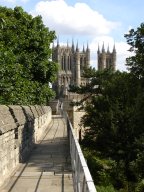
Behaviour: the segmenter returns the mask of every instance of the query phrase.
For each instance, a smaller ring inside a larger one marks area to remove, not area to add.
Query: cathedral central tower
[[[55,47],[53,44],[52,53],[52,59],[53,61],[58,63],[59,64],[59,68],[57,76],[57,80],[53,85],[53,89],[56,91],[57,97],[65,97],[65,96],[67,93],[69,85],[76,85],[78,86],[86,84],[86,80],[83,76],[83,72],[84,68],[86,68],[90,66],[90,51],[88,46],[87,44],[86,50],[84,46],[82,51],[79,50],[78,43],[75,47],[73,40],[71,46],[68,45],[68,42],[66,46],[61,46],[59,45],[59,41],[57,41],[57,45]]]

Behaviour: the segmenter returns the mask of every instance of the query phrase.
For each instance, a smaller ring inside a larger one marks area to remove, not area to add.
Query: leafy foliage
[[[22,7],[15,7],[14,10],[4,7],[0,7],[0,93],[0,103],[3,104],[46,104],[48,101],[54,94],[48,85],[55,80],[55,76],[57,69],[57,65],[50,60],[51,56],[51,52],[50,45],[55,37],[55,31],[49,31],[49,29],[45,27],[40,16],[34,17],[23,11]]]
[[[116,71],[116,72],[108,70],[100,71],[96,71],[92,69],[88,69],[85,73],[85,77],[89,78],[89,83],[84,87],[72,87],[71,91],[76,92],[80,94],[84,94],[84,98],[79,102],[75,103],[82,106],[86,112],[81,121],[85,128],[85,135],[82,144],[88,163],[90,169],[97,187],[98,191],[108,191],[109,189],[113,191],[110,186],[114,186],[115,190],[121,192],[142,192],[144,189],[143,178],[144,180],[144,171],[143,167],[144,155],[143,151],[144,149],[144,79],[144,26],[143,22],[137,30],[131,29],[129,33],[125,35],[128,44],[131,46],[130,51],[135,54],[131,57],[127,58],[127,65],[129,68],[130,73]],[[104,162],[114,162],[109,166],[108,172],[104,169]]]
[[[97,192],[116,192],[116,190],[112,187],[114,186],[105,186],[107,187],[101,186],[97,186]]]
[[[106,187],[110,185],[114,186],[116,190],[127,192],[131,192],[134,191],[138,183],[142,180],[143,176],[142,172],[144,172],[140,170],[143,160],[144,129],[143,118],[144,114],[143,105],[143,94],[139,80],[137,77],[130,73],[116,71],[114,72],[107,70],[102,71],[94,72],[94,76],[90,80],[86,87],[79,87],[78,91],[86,95],[85,96],[82,102],[86,113],[83,117],[81,121],[85,128],[85,135],[82,141],[82,146],[90,150],[92,155],[86,155],[88,162],[89,167],[93,176],[96,185]],[[107,171],[103,169],[103,165],[99,162],[104,162],[103,158],[106,161],[114,162],[113,166]],[[77,89],[75,86],[75,91]]]
[[[144,77],[144,23],[142,23],[136,30],[132,29],[130,30],[128,34],[125,34],[125,39],[126,37],[127,42],[130,46],[130,50],[133,54],[134,52],[134,56],[127,58],[127,66],[128,66],[131,73],[135,75],[139,79]]]

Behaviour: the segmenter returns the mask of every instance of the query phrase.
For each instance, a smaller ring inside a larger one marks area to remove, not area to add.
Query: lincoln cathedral
[[[57,81],[53,84],[53,88],[56,92],[57,97],[65,97],[66,94],[67,96],[67,90],[68,92],[69,85],[78,85],[76,86],[84,85],[86,84],[88,80],[87,79],[83,77],[83,72],[84,68],[86,68],[90,67],[90,50],[88,44],[87,45],[85,49],[84,45],[82,50],[79,49],[78,42],[75,46],[73,40],[71,46],[68,45],[68,42],[66,46],[61,46],[57,40],[57,46],[53,45],[52,52],[52,59],[53,61],[58,63],[59,64],[59,68],[57,76]],[[115,44],[111,53],[109,50],[109,45],[106,51],[103,43],[102,49],[101,51],[98,45],[97,58],[98,70],[102,70],[106,68],[110,68],[115,71],[116,65],[116,53]]]
[[[101,52],[98,45],[97,57],[98,69],[98,70],[102,70],[106,68],[110,68],[115,71],[116,67],[116,51],[115,46],[114,44],[113,50],[111,53],[109,50],[109,45],[106,52],[104,46],[104,42],[103,44]]]

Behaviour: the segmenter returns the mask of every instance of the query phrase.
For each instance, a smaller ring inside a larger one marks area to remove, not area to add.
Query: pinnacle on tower
[[[85,48],[83,43],[83,52],[85,52]]]
[[[67,39],[67,47],[69,47],[69,44]]]
[[[78,45],[78,41],[77,40],[76,51],[79,51]]]
[[[97,52],[99,55],[100,52],[99,45],[98,43],[98,48]]]
[[[74,51],[75,50],[73,38],[72,40],[72,50]]]
[[[59,45],[59,37],[57,37],[57,48]]]
[[[89,51],[88,41],[87,43],[87,47],[86,51],[89,52],[90,50]]]
[[[113,53],[116,53],[116,50],[115,45],[114,43],[113,49]]]
[[[104,53],[105,52],[104,43],[103,41],[102,52]]]
[[[110,53],[109,49],[109,45],[108,43],[107,52],[108,53]]]

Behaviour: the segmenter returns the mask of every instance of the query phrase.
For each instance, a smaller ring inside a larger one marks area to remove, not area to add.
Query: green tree
[[[129,68],[130,72],[136,76],[136,77],[140,79],[144,77],[144,23],[142,23],[136,30],[132,29],[130,30],[128,34],[125,34],[125,39],[126,37],[127,42],[130,46],[130,50],[129,51],[133,53],[133,56],[127,58],[127,65]]]
[[[24,105],[32,104],[46,104],[50,98],[54,96],[54,92],[50,89],[49,83],[52,83],[55,79],[55,75],[57,71],[57,64],[51,61],[51,50],[50,46],[56,36],[54,31],[49,31],[49,29],[43,24],[41,16],[33,17],[27,13],[23,11],[22,7],[15,7],[14,10],[4,7],[0,7],[0,104],[26,104]]]
[[[105,159],[109,159],[115,162],[111,172],[111,180],[113,185],[118,189],[125,192],[139,191],[143,191],[143,187],[144,171],[143,167],[144,153],[143,154],[144,146],[144,76],[144,26],[143,22],[136,30],[131,29],[129,33],[125,35],[127,42],[130,46],[130,50],[134,55],[128,58],[127,59],[127,65],[129,68],[130,73],[122,72],[114,72],[106,70],[97,72],[94,70],[88,69],[85,75],[90,79],[90,83],[85,86],[87,87],[82,86],[77,88],[72,88],[72,90],[80,94],[85,94],[84,99],[76,104],[82,105],[86,113],[82,119],[82,122],[85,127],[85,136],[82,142],[83,146],[94,152],[98,158]],[[99,184],[97,174],[92,169],[96,184]],[[90,156],[92,164],[96,162],[95,158]],[[90,165],[90,167],[96,167],[97,165]]]
[[[140,174],[140,170],[136,166],[136,162],[138,157],[143,151],[143,143],[144,131],[143,120],[144,110],[139,108],[142,104],[141,95],[141,87],[138,78],[134,76],[130,73],[123,72],[114,72],[107,70],[102,71],[94,72],[89,84],[85,88],[83,87],[75,88],[75,91],[86,94],[85,98],[82,102],[86,113],[85,114],[82,119],[82,122],[85,128],[85,134],[84,138],[82,142],[83,146],[97,153],[98,157],[101,158],[110,159],[115,162],[115,166],[112,168],[111,175],[112,184],[118,189],[123,188],[127,191],[131,191],[135,188],[134,185],[138,182]],[[99,180],[95,179],[96,184],[99,184]],[[94,178],[97,177],[97,172]],[[77,103],[81,105],[81,102]]]
[[[136,97],[137,104],[135,107],[135,118],[134,127],[140,132],[142,132],[144,129],[144,84],[144,23],[141,23],[139,27],[136,29],[131,29],[128,34],[125,35],[127,42],[130,46],[130,50],[133,54],[134,55],[128,58],[127,59],[127,65],[129,68],[130,73],[134,75],[134,76],[137,80],[139,84],[139,90],[137,98]],[[139,182],[140,184],[137,189],[141,186],[143,185],[144,171],[142,164],[144,159],[143,149],[144,147],[144,138],[143,133],[142,133],[140,138],[136,140],[136,141],[138,148],[138,156],[136,160],[135,168],[135,172],[139,175]],[[141,191],[144,189],[140,190]]]

